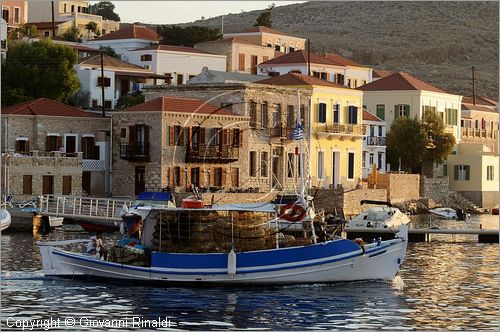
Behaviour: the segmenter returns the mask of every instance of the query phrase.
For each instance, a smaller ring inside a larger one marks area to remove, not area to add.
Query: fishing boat
[[[11,223],[11,216],[7,209],[1,208],[0,211],[0,230],[3,231],[9,227]]]
[[[462,209],[442,208],[437,208],[433,209],[430,209],[429,212],[442,218],[447,219],[451,219],[464,221],[470,219],[470,214],[467,213]]]
[[[380,228],[398,229],[402,225],[406,225],[411,222],[410,218],[405,214],[388,202],[383,201],[361,200],[360,203],[362,205],[367,204],[376,205],[369,208],[358,215],[351,219],[347,225],[347,227],[357,227]]]

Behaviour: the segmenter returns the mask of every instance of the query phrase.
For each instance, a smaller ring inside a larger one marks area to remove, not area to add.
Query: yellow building
[[[364,133],[362,122],[362,91],[348,88],[341,85],[301,74],[289,73],[264,80],[257,83],[287,86],[294,86],[311,90],[311,101],[309,109],[309,116],[310,122],[304,125],[304,134],[310,138],[307,152],[309,159],[310,186],[328,188],[341,186],[348,189],[355,188],[361,176],[362,152],[362,140]]]

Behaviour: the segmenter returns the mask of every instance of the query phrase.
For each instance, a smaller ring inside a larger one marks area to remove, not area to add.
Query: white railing
[[[129,207],[132,200],[126,199],[119,199],[99,198],[75,196],[42,195],[44,196],[40,196],[39,211],[40,215],[57,216],[82,220],[99,220],[120,221],[122,208],[125,203]]]

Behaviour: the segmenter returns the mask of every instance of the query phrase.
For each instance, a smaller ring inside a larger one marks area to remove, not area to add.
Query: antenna
[[[310,61],[310,40],[308,37],[307,42],[307,54],[308,70],[308,76],[311,76]]]
[[[475,88],[475,68],[476,67],[472,66],[472,93],[473,105],[477,104],[476,103]]]

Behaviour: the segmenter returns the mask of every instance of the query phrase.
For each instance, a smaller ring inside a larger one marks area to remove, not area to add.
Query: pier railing
[[[94,198],[92,197],[72,196],[45,195],[40,196],[39,211],[41,215],[62,217],[75,219],[78,220],[98,220],[121,221],[120,217],[123,205],[130,206],[131,199]]]

